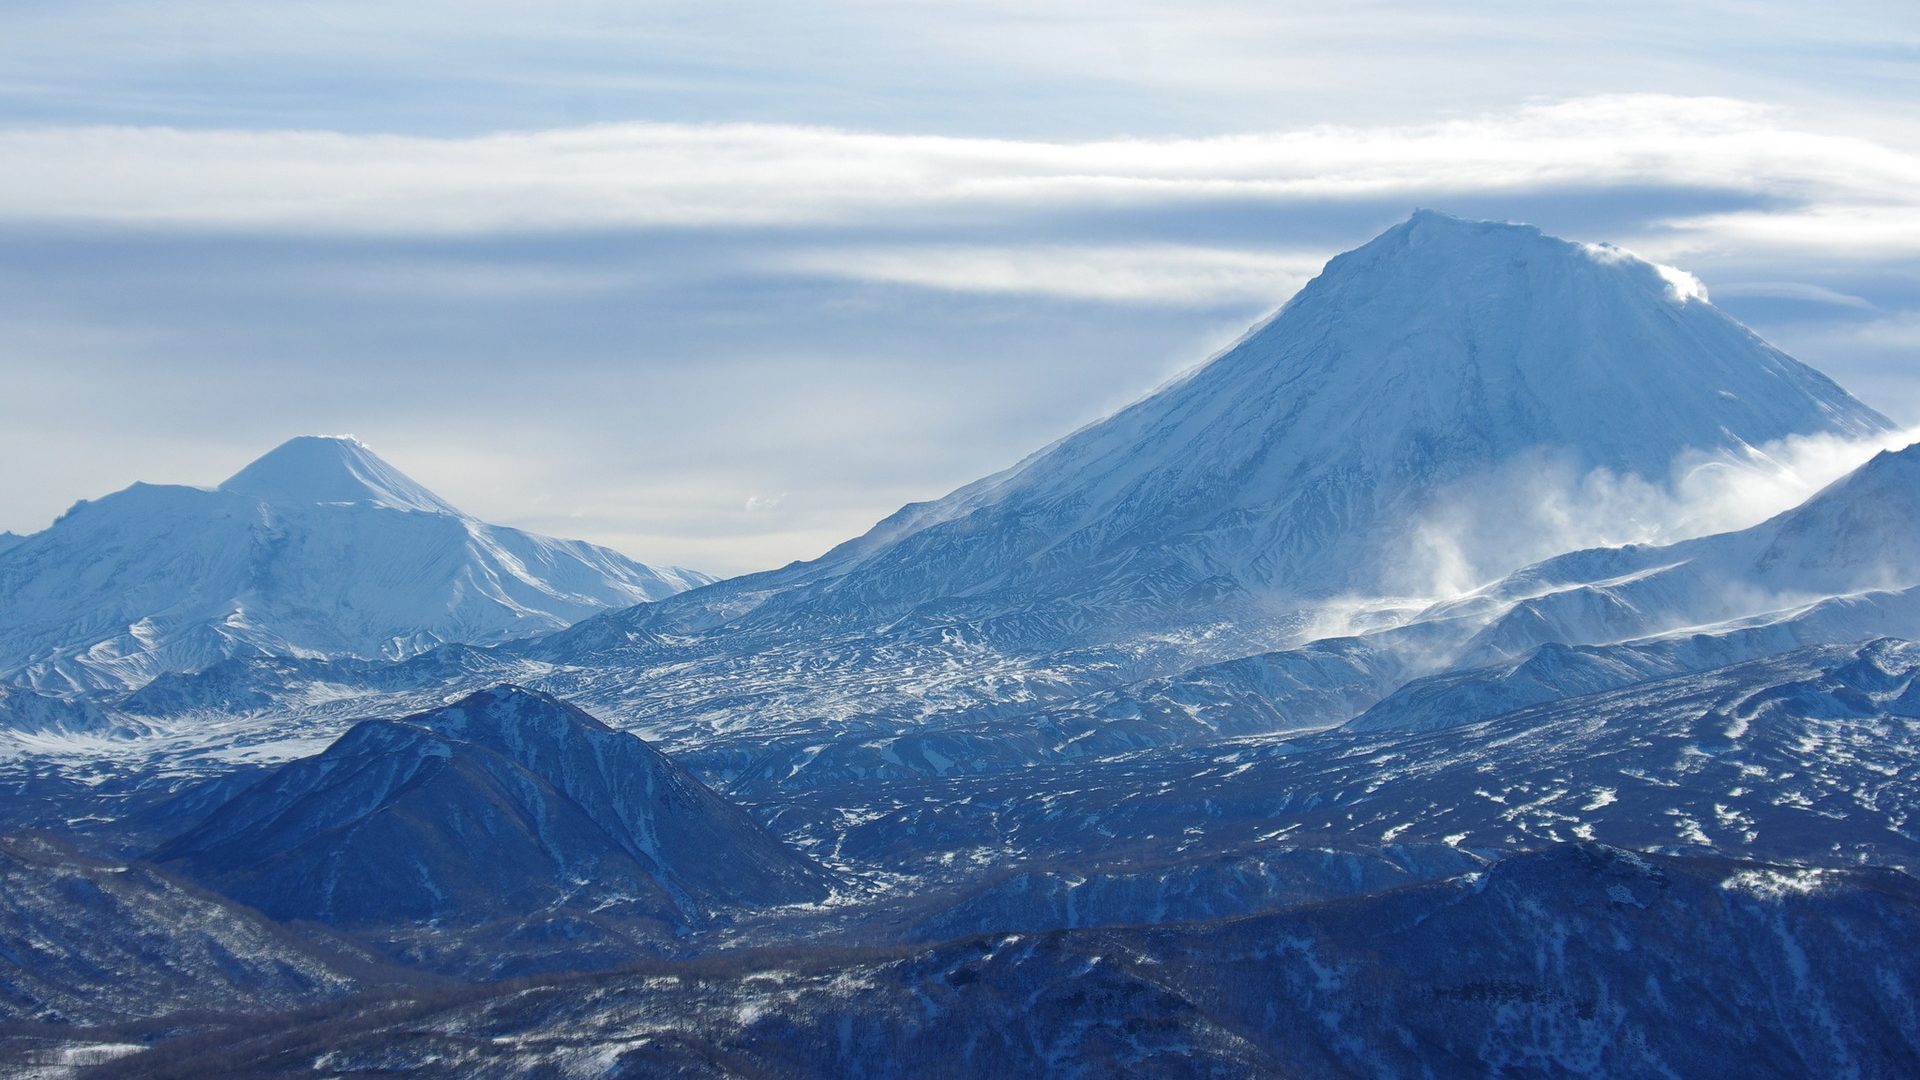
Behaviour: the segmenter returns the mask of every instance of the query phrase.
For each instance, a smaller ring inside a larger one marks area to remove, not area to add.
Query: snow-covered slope
[[[1685,276],[1606,248],[1559,241],[1530,228],[1422,213],[1335,260],[1276,315],[1223,354],[1148,398],[942,500],[910,506],[817,560],[721,583],[650,606],[598,616],[513,651],[554,668],[608,673],[553,690],[591,696],[622,682],[648,691],[618,695],[652,738],[731,729],[748,701],[759,729],[788,728],[795,740],[850,725],[903,725],[941,714],[1029,710],[1108,687],[1304,643],[1322,634],[1330,597],[1428,595],[1441,564],[1411,524],[1546,461],[1567,476],[1638,476],[1660,486],[1694,453],[1751,460],[1751,448],[1797,434],[1882,437],[1891,425],[1819,374],[1778,352],[1710,305]],[[1560,549],[1504,543],[1473,547],[1490,578]],[[1506,499],[1507,533],[1524,532],[1525,499]]]
[[[303,436],[291,439],[219,485],[219,490],[250,496],[268,504],[333,503],[356,504],[459,516],[459,511],[382,460],[364,444],[350,437]]]
[[[97,712],[139,726],[111,744],[70,721],[0,738],[0,775],[18,826],[72,829],[97,849],[156,850],[169,880],[192,879],[279,916],[322,920],[417,969],[487,978],[638,964],[622,975],[463,993],[443,1009],[416,995],[345,1005],[299,1033],[213,1029],[126,1067],[353,1068],[878,1071],[1340,1073],[1897,1073],[1914,1046],[1913,882],[1920,731],[1920,646],[1863,634],[1920,634],[1920,449],[1885,455],[1795,510],[1755,527],[1673,546],[1577,551],[1440,606],[1382,594],[1406,578],[1409,522],[1537,463],[1659,480],[1689,450],[1732,455],[1794,433],[1879,436],[1884,420],[1715,312],[1685,275],[1525,229],[1422,214],[1346,257],[1240,345],[1156,395],[946,499],[908,509],[820,560],[599,616],[536,640],[415,652],[429,634],[356,658],[247,655],[261,595],[323,596],[356,618],[430,576],[418,568],[331,594],[341,550],[395,550],[391,522],[465,520],[358,448],[303,443],[196,497],[247,524],[200,545],[202,509],[118,549],[125,591],[209,579],[195,560],[230,566],[290,515],[352,515],[343,545],[270,538],[300,558],[247,577],[243,615],[221,617],[204,651],[227,659],[160,678]],[[117,497],[163,525],[185,489],[136,489]],[[0,569],[39,540],[0,543]]]
[[[1752,528],[1672,545],[1594,549],[1557,558],[1383,630],[1196,666],[1166,677],[1112,678],[1128,661],[1118,650],[1053,654],[1028,667],[990,668],[977,657],[991,654],[966,633],[860,633],[798,641],[726,629],[692,640],[635,634],[624,649],[574,651],[556,647],[620,622],[608,617],[535,647],[545,661],[443,650],[404,665],[364,669],[250,660],[158,682],[125,703],[142,718],[209,710],[286,716],[308,703],[327,702],[337,718],[379,709],[386,691],[438,692],[510,679],[571,696],[665,743],[696,771],[739,790],[800,790],[848,781],[1017,771],[1043,761],[1086,760],[1240,736],[1320,729],[1354,719],[1353,730],[1428,729],[1476,722],[1515,708],[1821,645],[1920,635],[1920,449],[1916,447],[1882,454],[1801,506]],[[765,651],[721,651],[742,641],[766,645]]]
[[[1337,259],[1278,313],[1221,356],[1144,400],[940,501],[910,506],[816,561],[749,578],[653,614],[692,622],[794,616],[892,617],[916,609],[976,615],[1063,602],[1095,624],[1157,617],[1164,609],[1211,609],[1239,596],[1279,604],[1404,585],[1407,523],[1450,486],[1523,461],[1556,461],[1577,476],[1598,468],[1663,484],[1682,451],[1735,452],[1800,433],[1866,435],[1887,430],[1888,422],[1818,373],[1774,349],[1710,305],[1691,278],[1608,248],[1565,242],[1526,227],[1422,213]]]
[[[135,687],[162,672],[196,670],[231,655],[259,654],[400,658],[444,642],[489,643],[553,631],[595,613],[668,596],[712,580],[692,571],[647,567],[604,548],[486,524],[460,513],[349,438],[292,439],[214,489],[141,484],[73,508],[46,530],[0,549],[0,677],[54,693]]]
[[[131,725],[111,717],[92,703],[82,700],[69,700],[41,695],[20,687],[0,684],[0,732],[53,735],[130,733]]]
[[[1873,620],[1871,608],[1908,609],[1904,591],[1920,585],[1920,445],[1882,453],[1796,507],[1751,528],[1663,546],[1633,545],[1573,552],[1524,569],[1427,613],[1429,618],[1489,617],[1490,621],[1465,651],[1462,661],[1473,665],[1518,656],[1543,643],[1600,644],[1739,620],[1762,622],[1822,620],[1839,641],[1868,636],[1872,630],[1848,634],[1839,606],[1852,597],[1855,618]]]
[[[824,899],[829,878],[820,869],[764,832],[752,819],[635,737],[614,732],[587,714],[552,697],[504,685],[425,715],[360,723],[320,755],[285,765],[214,812],[206,821],[158,850],[154,858],[273,916],[356,926],[438,921],[472,924],[560,907],[684,924],[701,921],[714,907],[774,905]]]
[[[1873,591],[1828,598],[1808,605],[1695,629],[1691,628],[1606,645],[1545,643],[1520,656],[1472,666],[1457,666],[1405,682],[1344,726],[1351,731],[1428,730],[1466,725],[1532,705],[1620,688],[1660,677],[1696,672],[1816,646],[1885,638],[1920,639],[1920,587],[1893,592]]]
[[[1250,739],[980,776],[827,786],[780,800],[779,828],[799,843],[830,843],[846,860],[896,868],[962,865],[988,856],[1052,865],[1125,844],[1200,853],[1279,843],[1321,846],[1446,844],[1484,853],[1589,839],[1639,850],[1666,849],[1790,862],[1913,865],[1920,843],[1907,825],[1920,806],[1920,790],[1908,780],[1920,762],[1920,644],[1884,641],[1809,649],[1540,704],[1447,730],[1331,731],[1303,737]]]
[[[1010,623],[1069,636],[1086,623],[1037,616],[1031,607],[989,620],[948,623],[911,617],[879,627],[793,628],[748,622],[690,635],[664,635],[645,626],[657,609],[725,603],[733,583],[650,609],[604,616],[510,654],[481,656],[469,671],[456,665],[449,688],[510,679],[569,695],[659,740],[718,783],[797,790],[846,780],[981,773],[1238,736],[1334,726],[1371,707],[1357,728],[1440,727],[1480,720],[1513,708],[1817,645],[1887,637],[1920,638],[1920,451],[1915,447],[1882,454],[1789,512],[1752,528],[1671,545],[1593,549],[1558,557],[1424,612],[1392,613],[1384,630],[1209,663],[1213,638],[1171,636],[1159,643],[1178,674],[1128,677],[1146,665],[1119,646],[1009,658],[991,635]],[[332,666],[305,673],[237,661],[206,675],[166,681],[128,701],[142,715],[215,710],[287,709],[308,701],[444,685],[391,667],[384,680]]]

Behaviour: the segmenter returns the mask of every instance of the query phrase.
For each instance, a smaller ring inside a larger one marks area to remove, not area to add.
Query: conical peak
[[[342,503],[372,504],[389,508],[459,515],[456,509],[396,469],[352,436],[298,436],[280,445],[220,485],[220,490],[252,496],[268,503],[302,505]]]
[[[1412,378],[1427,384],[1415,403],[1434,404],[1433,390],[1510,407],[1510,413],[1454,417],[1462,423],[1547,422],[1538,430],[1514,431],[1547,444],[1560,441],[1553,421],[1572,418],[1582,430],[1597,409],[1615,408],[1608,422],[1646,415],[1673,421],[1662,460],[1631,463],[1663,471],[1677,448],[1735,444],[1721,429],[1750,445],[1829,427],[1827,416],[1854,433],[1886,428],[1886,422],[1817,374],[1772,349],[1708,303],[1704,286],[1684,271],[1652,263],[1615,246],[1560,240],[1530,225],[1465,219],[1424,209],[1349,252],[1339,255],[1278,314],[1223,356],[1227,367],[1290,380],[1301,371],[1322,370],[1336,383],[1366,383],[1367,397]],[[1765,423],[1742,425],[1742,412],[1764,415]]]
[[[1573,242],[1545,234],[1536,226],[1512,222],[1468,219],[1423,208],[1360,247],[1335,258],[1308,290],[1351,292],[1390,291],[1400,296],[1441,292],[1453,303],[1524,281],[1528,287],[1509,291],[1511,296],[1539,299],[1542,284],[1553,281],[1582,283],[1565,291],[1593,298],[1602,293],[1637,295],[1649,303],[1688,303],[1708,300],[1704,286],[1687,272],[1658,264],[1610,244]]]
[[[612,730],[593,716],[555,696],[510,684],[505,684],[470,694],[440,709],[409,718],[405,722],[457,740],[516,746],[528,735],[539,733],[551,735],[573,729],[608,732]]]
[[[1430,210],[1421,210],[1362,245],[1330,262],[1327,276],[1360,277],[1381,274],[1394,278],[1401,269],[1413,270],[1427,276],[1437,273],[1466,273],[1486,263],[1521,265],[1563,263],[1571,265],[1589,262],[1592,257],[1586,246],[1546,235],[1535,226],[1501,221],[1472,220]]]
[[[1537,226],[1515,222],[1467,218],[1428,208],[1420,208],[1413,211],[1409,218],[1389,232],[1417,233],[1428,237],[1448,235],[1488,237],[1537,238],[1544,235]]]
[[[1479,247],[1513,247],[1536,244],[1542,241],[1568,248],[1577,246],[1556,238],[1548,237],[1536,226],[1522,223],[1466,218],[1430,209],[1417,209],[1404,221],[1390,228],[1357,250],[1364,250],[1379,245],[1409,250]]]
[[[1891,425],[1824,377],[1776,350],[1708,304],[1679,296],[1660,268],[1615,248],[1558,240],[1531,226],[1469,221],[1427,210],[1334,260],[1281,311],[1218,358],[1132,407],[1065,440],[991,491],[1019,491],[1022,499],[1107,500],[1129,523],[1124,536],[1146,536],[1149,517],[1174,536],[1193,530],[1195,477],[1214,477],[1223,523],[1246,512],[1271,513],[1274,540],[1330,562],[1345,558],[1298,534],[1311,531],[1289,499],[1349,528],[1355,505],[1421,504],[1444,486],[1527,461],[1545,461],[1581,477],[1596,469],[1662,481],[1682,453],[1733,451],[1803,434],[1872,435]],[[1393,527],[1385,517],[1366,526],[1385,536]],[[980,495],[952,504],[971,514]]]
[[[1920,516],[1920,442],[1902,448],[1884,450],[1783,516],[1789,519],[1807,519],[1840,511],[1868,509],[1884,514],[1889,520],[1910,521]]]

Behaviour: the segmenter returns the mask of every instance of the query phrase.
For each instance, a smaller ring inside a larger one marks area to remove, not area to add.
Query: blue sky
[[[352,433],[456,504],[489,519],[606,542],[639,557],[730,573],[812,556],[907,501],[942,494],[1135,397],[1222,345],[1293,292],[1325,259],[1423,206],[1534,223],[1579,240],[1609,240],[1698,273],[1720,305],[1902,421],[1920,422],[1920,16],[1911,4],[1392,4],[824,4],[23,2],[0,6],[0,360],[0,528],[35,531],[71,502],[140,480],[214,483],[289,434]]]

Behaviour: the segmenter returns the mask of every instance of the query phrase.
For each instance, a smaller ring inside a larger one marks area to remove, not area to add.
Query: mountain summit
[[[1338,257],[1272,320],[1197,375],[1182,404],[1208,403],[1220,419],[1269,436],[1248,447],[1246,457],[1297,465],[1318,459],[1366,463],[1382,474],[1417,472],[1422,465],[1448,469],[1541,446],[1569,455],[1576,466],[1661,478],[1681,450],[1759,444],[1815,430],[1864,435],[1888,428],[1888,422],[1817,372],[1771,347],[1709,303],[1704,286],[1685,272],[1649,263],[1614,247],[1566,242],[1530,226],[1469,221],[1423,210],[1362,247]]]
[[[605,548],[487,524],[462,513],[350,438],[300,437],[283,444],[213,489],[143,483],[73,508],[47,530],[0,547],[0,678],[56,693],[134,688],[161,673],[197,670],[235,655],[400,658],[446,642],[485,644],[550,632],[602,611],[660,599],[712,580],[691,570],[649,567]]]
[[[505,684],[405,720],[364,720],[321,754],[284,765],[154,854],[272,916],[354,924],[449,918],[473,923],[568,905],[599,911],[616,908],[678,924],[701,919],[714,907],[775,905],[824,899],[831,877],[640,739],[613,731],[585,712],[551,696]]]
[[[1775,349],[1710,304],[1697,280],[1611,247],[1563,241],[1524,225],[1468,221],[1425,210],[1327,265],[1294,299],[1223,354],[1143,400],[939,501],[909,506],[818,560],[747,578],[647,616],[711,628],[713,619],[769,622],[841,614],[870,625],[911,612],[938,619],[994,619],[1051,610],[1048,634],[1062,626],[1153,633],[1198,620],[1246,622],[1339,595],[1388,591],[1416,522],[1458,485],[1548,462],[1578,477],[1598,468],[1664,485],[1683,451],[1735,454],[1795,434],[1871,435],[1891,424],[1819,373]]]
[[[299,436],[287,441],[241,470],[219,486],[219,490],[251,496],[269,504],[362,504],[459,516],[461,512],[378,457],[369,447],[350,436]]]

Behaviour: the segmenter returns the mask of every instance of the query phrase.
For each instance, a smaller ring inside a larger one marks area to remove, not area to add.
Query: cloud
[[[497,0],[264,4],[225,0],[42,2],[0,4],[0,112],[47,123],[76,119],[427,132],[544,128],[588,118],[717,119],[819,123],[878,130],[989,133],[1211,133],[1269,127],[1277,116],[1350,123],[1468,113],[1530,93],[1566,98],[1626,87],[1723,94],[1807,106],[1838,126],[1893,124],[1914,96],[1912,4],[1863,0],[1818,9],[1770,0],[1681,5],[1624,0],[1602,5],[1483,0],[1472,5],[1359,0],[1341,5],[1203,0],[1172,6],[1139,0],[874,4],[868,0],[820,0],[814,3],[556,0],[534,5]]]
[[[1827,202],[1762,212],[1751,211],[1682,217],[1666,223],[1676,236],[1669,250],[1680,253],[1716,246],[1737,245],[1750,251],[1763,249],[1842,256],[1854,261],[1911,258],[1920,248],[1920,192],[1890,190],[1900,170],[1882,161],[1883,173],[1860,177],[1857,187],[1880,192],[1872,202]],[[1836,184],[1815,196],[1845,199],[1854,193],[1850,187]]]
[[[470,260],[456,263],[443,260],[392,258],[366,262],[346,272],[336,270],[289,274],[289,284],[306,282],[345,291],[368,292],[391,296],[397,294],[439,299],[486,301],[492,299],[547,295],[577,295],[630,288],[637,283],[633,274],[610,270],[556,265],[528,266]]]
[[[961,292],[1028,295],[1158,305],[1215,305],[1251,302],[1269,303],[1293,293],[1320,269],[1326,257],[1318,253],[1274,253],[1180,245],[982,245],[904,244],[887,247],[859,246],[824,247],[791,253],[777,259],[773,265],[808,274],[911,285]]]
[[[1746,528],[1795,506],[1883,450],[1904,448],[1920,439],[1920,428],[1863,439],[1826,435],[1794,436],[1737,453],[1688,452],[1673,462],[1667,477],[1644,477],[1602,469],[1581,474],[1552,459],[1524,459],[1451,487],[1412,525],[1399,588],[1413,596],[1442,598],[1461,595],[1517,568],[1567,551],[1627,544],[1662,544]]]
[[[1864,298],[1810,283],[1794,282],[1751,281],[1722,284],[1715,287],[1715,295],[1724,298],[1754,298],[1798,301],[1869,312],[1878,310],[1874,304]]]
[[[1842,135],[1797,113],[1729,99],[1639,94],[1538,102],[1421,123],[1313,125],[1208,137],[987,138],[764,123],[621,123],[473,135],[52,125],[0,129],[0,316],[11,405],[0,412],[13,460],[41,462],[6,479],[7,528],[34,529],[69,502],[134,480],[209,479],[300,429],[357,429],[456,503],[486,517],[619,544],[637,556],[732,572],[816,554],[910,500],[929,498],[998,468],[1159,383],[1283,300],[1334,251],[1357,244],[1416,205],[1536,221],[1559,235],[1612,240],[1700,272],[1720,297],[1828,302],[1802,354],[1860,390],[1862,356],[1885,368],[1874,401],[1907,403],[1916,296],[1904,264],[1881,262],[1850,278],[1855,255],[1815,233],[1829,219],[1892,256],[1920,240],[1897,225],[1920,201],[1920,164],[1897,142]],[[509,447],[530,469],[486,469],[482,452]]]
[[[1782,111],[1724,98],[1617,95],[1541,104],[1417,126],[1327,126],[1197,139],[1120,139],[1068,142],[861,133],[828,128],[754,124],[621,124],[455,138],[292,131],[209,131],[116,127],[14,129],[0,132],[0,221],[79,222],[208,229],[422,236],[660,227],[844,226],[966,220],[983,214],[1238,201],[1279,203],[1355,199],[1443,202],[1447,197],[1638,184],[1747,193],[1781,201],[1781,209],[1695,216],[1671,223],[1670,242],[1679,248],[1717,241],[1820,246],[1859,243],[1872,252],[1920,252],[1920,155],[1865,139],[1807,130]]]

